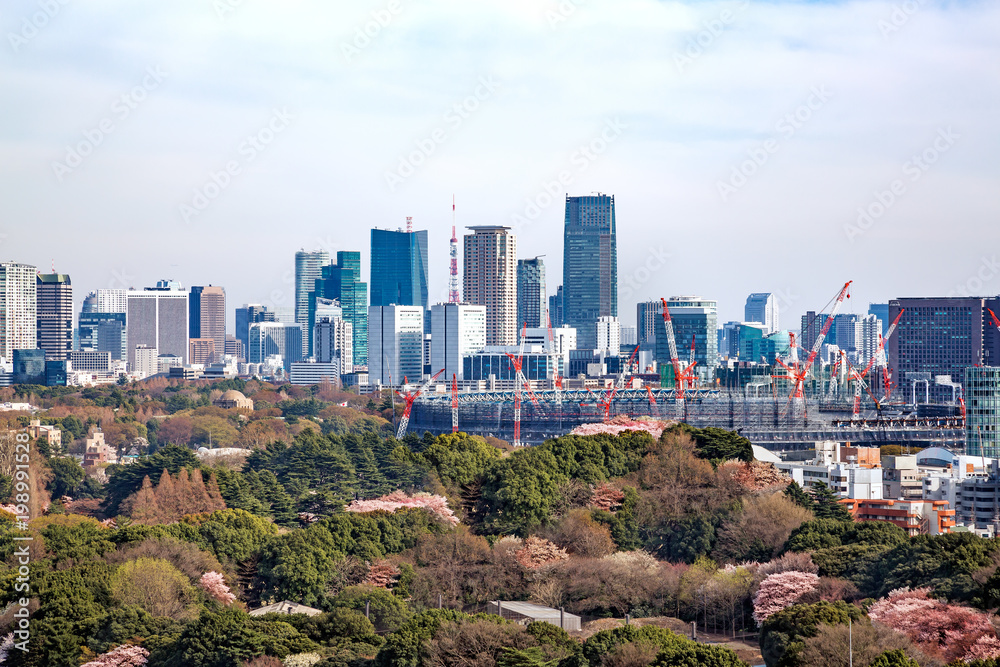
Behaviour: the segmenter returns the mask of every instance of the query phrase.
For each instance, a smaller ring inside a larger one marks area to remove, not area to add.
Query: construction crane
[[[647,392],[649,400],[651,412],[656,418],[659,418],[659,412],[655,398],[652,392],[651,387],[647,384],[645,388]]]
[[[631,369],[640,346],[637,344],[627,363],[623,366],[621,368],[615,385],[616,389],[624,389],[626,386],[626,375]],[[629,379],[630,380],[634,377],[634,372]]]
[[[554,399],[558,409],[561,409],[562,401],[562,377],[559,372],[558,363],[555,359],[556,353],[556,349],[553,329],[548,309],[546,309],[546,319],[550,358],[554,361],[553,365],[554,373],[553,377],[554,393]]]
[[[890,397],[893,386],[891,380],[891,376],[887,362],[887,354],[885,348],[885,343],[894,332],[905,309],[901,309],[892,323],[884,336],[880,336],[878,348],[876,354],[876,367],[881,374],[884,388],[882,403],[887,403]]]
[[[453,373],[451,389],[451,395],[452,403],[451,401],[452,433],[458,433],[458,399],[457,374]]]
[[[801,369],[797,369],[793,372],[794,378],[794,385],[789,397],[789,403],[793,409],[793,417],[795,407],[800,404],[804,405],[804,383],[807,375],[811,369],[825,338],[834,321],[835,317],[845,298],[849,298],[849,288],[853,281],[848,281],[841,289],[836,298],[831,311],[813,345],[807,360]],[[802,414],[805,415],[805,409]]]
[[[405,402],[405,407],[404,412],[399,424],[397,435],[397,439],[401,441],[405,434],[414,401],[445,371],[441,369],[417,390],[413,392],[402,393],[398,391],[396,392]],[[405,375],[403,385],[405,388],[406,382]]]
[[[695,348],[696,338],[695,334],[692,334],[691,341],[689,356],[689,368],[693,367],[695,363]],[[694,377],[690,377],[688,380],[688,388],[694,388]]]
[[[854,379],[855,387],[852,414],[852,421],[857,421],[860,417],[860,409],[862,389],[864,388],[872,397],[878,408],[878,403],[864,379],[873,368],[875,357],[871,358],[864,370],[859,372],[856,368],[852,366],[845,352],[841,349],[841,357],[847,365],[850,371],[850,379]]]
[[[514,368],[515,372],[514,395],[514,424],[515,428],[514,441],[514,446],[518,447],[522,445],[520,438],[521,406],[522,401],[521,396],[522,386],[526,389],[530,399],[537,407],[538,401],[522,371],[523,358],[526,335],[526,321],[523,326],[519,351],[516,357],[510,353],[506,353]]]
[[[678,354],[672,321],[666,299],[661,298],[663,308],[662,313],[672,366],[674,371],[675,391],[675,402],[683,406],[685,399],[684,389],[687,378],[693,375],[691,372],[696,362],[689,365],[686,369],[682,369]]]

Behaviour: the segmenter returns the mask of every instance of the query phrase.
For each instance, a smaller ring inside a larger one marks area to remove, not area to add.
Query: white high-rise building
[[[537,328],[530,328],[526,330],[525,342],[526,346],[538,345],[543,347],[545,351],[558,357],[559,361],[556,368],[561,376],[566,376],[569,368],[570,358],[570,351],[577,349],[577,334],[575,328],[566,326],[552,328],[552,340],[550,345],[547,327]]]
[[[127,313],[127,298],[128,290],[122,289],[99,289],[96,291],[97,303],[97,312],[106,313]]]
[[[249,363],[266,363],[269,357],[280,357],[284,369],[289,370],[292,363],[300,361],[303,357],[302,332],[304,325],[281,322],[259,322],[249,325],[249,343],[247,358]]]
[[[430,361],[432,374],[444,368],[443,381],[450,381],[454,374],[458,380],[463,380],[463,357],[483,350],[486,345],[486,323],[487,315],[485,306],[455,303],[439,303],[431,307],[431,350]]]
[[[419,382],[423,374],[424,309],[420,306],[370,306],[368,310],[368,336],[369,384],[380,383],[384,385],[401,385],[405,378],[412,383]]]
[[[138,345],[132,352],[134,360],[132,369],[131,370],[141,378],[146,378],[155,375],[159,372],[158,359],[158,350],[154,347],[150,347],[143,345]]]
[[[140,345],[155,348],[162,354],[179,356],[184,364],[188,364],[189,318],[188,293],[179,284],[160,281],[163,286],[141,290],[128,290],[126,294],[126,321],[129,370],[135,370],[135,359],[134,350]]]
[[[758,322],[764,325],[768,334],[779,330],[779,309],[777,299],[773,293],[754,293],[747,296],[744,320],[748,322]]]
[[[37,267],[29,265],[3,261],[0,265],[0,357],[8,363],[12,362],[14,349],[37,349],[37,292],[36,281]]]
[[[621,341],[621,324],[617,317],[611,316],[600,316],[596,324],[596,335],[597,345],[596,350],[601,351],[607,351],[617,355],[620,353]]]
[[[313,355],[317,363],[331,363],[337,360],[342,375],[353,371],[353,325],[339,317],[321,316],[315,320],[313,333],[314,340],[313,347]]]
[[[496,226],[477,226],[468,228],[474,233],[464,236],[464,257],[463,294],[465,303],[487,306],[486,337],[488,345],[516,345],[519,333],[517,318],[517,257],[516,236],[509,232],[510,227]]]

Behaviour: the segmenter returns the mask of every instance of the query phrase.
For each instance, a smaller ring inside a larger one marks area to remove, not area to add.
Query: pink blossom
[[[560,548],[546,539],[531,536],[524,540],[522,548],[516,551],[514,555],[517,561],[527,569],[537,569],[547,564],[568,559],[568,554],[565,549]]]
[[[664,421],[646,418],[634,419],[621,415],[613,418],[607,422],[601,423],[583,424],[573,429],[569,434],[582,436],[604,434],[616,435],[626,431],[644,431],[649,433],[658,440],[664,430],[676,424],[676,421]]]
[[[611,512],[621,505],[624,498],[624,493],[615,486],[606,482],[597,486],[594,491],[593,496],[590,502],[591,506],[597,509]]]
[[[232,594],[230,589],[226,584],[223,575],[215,571],[211,571],[203,574],[198,583],[201,588],[210,596],[214,599],[224,604],[230,604],[236,600],[236,596]]]
[[[819,582],[819,577],[815,574],[791,570],[769,575],[761,583],[753,599],[754,610],[753,615],[754,620],[760,625],[770,616],[793,604],[805,594],[813,590]]]
[[[95,660],[86,663],[81,667],[141,667],[146,664],[149,653],[146,649],[138,646],[127,644],[122,644],[109,652],[97,657]]]
[[[399,509],[412,507],[426,509],[444,521],[452,525],[457,525],[459,520],[448,506],[447,501],[444,497],[423,492],[419,492],[411,496],[398,490],[377,499],[367,500],[355,500],[345,507],[345,511],[362,513],[380,511],[394,512]]]
[[[394,585],[401,573],[400,569],[391,563],[385,561],[373,565],[369,565],[369,571],[364,583],[370,585],[387,589]]]

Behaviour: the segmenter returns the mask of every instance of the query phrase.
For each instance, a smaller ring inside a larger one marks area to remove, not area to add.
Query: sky
[[[718,300],[720,322],[742,319],[747,293],[776,292],[783,327],[795,329],[804,311],[822,309],[848,280],[855,281],[842,312],[867,313],[868,303],[904,296],[1000,294],[1000,160],[1000,2],[922,0],[840,2],[603,0],[282,0],[189,0],[153,1],[4,0],[0,19],[0,257],[70,274],[77,306],[91,289],[152,286],[160,278],[226,287],[231,329],[234,308],[246,302],[292,307],[295,250],[361,250],[366,281],[371,227],[403,228],[407,216],[429,233],[430,301],[446,301],[452,216],[459,225],[512,225],[521,257],[545,256],[549,294],[561,283],[563,197],[601,192],[616,196],[620,318],[634,325],[636,302],[684,293]]]

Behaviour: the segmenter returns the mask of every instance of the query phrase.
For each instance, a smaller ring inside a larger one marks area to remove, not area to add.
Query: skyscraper
[[[424,309],[419,306],[370,306],[368,316],[369,383],[401,385],[406,377],[409,382],[418,382],[423,374],[423,365]]]
[[[275,313],[271,312],[264,306],[260,304],[247,304],[235,310],[235,337],[241,342],[245,355],[249,349],[249,326],[258,322],[273,322],[277,320]]]
[[[427,265],[428,251],[427,230],[411,231],[371,229],[371,261],[370,272],[371,306],[399,305],[428,307]]]
[[[360,251],[338,251],[336,264],[331,264],[322,268],[321,277],[315,281],[313,293],[310,300],[310,322],[317,321],[316,304],[318,299],[336,299],[342,311],[342,318],[351,324],[353,341],[352,359],[355,366],[364,366],[368,364],[367,339],[368,284],[360,280],[361,262]]]
[[[36,266],[3,261],[0,265],[0,358],[12,363],[14,349],[23,349],[28,350],[37,348],[37,303]]]
[[[202,339],[209,338],[214,341],[214,358],[208,362],[219,360],[224,353],[226,334],[226,295],[223,287],[211,286],[192,286],[189,297],[189,337]]]
[[[351,373],[353,369],[353,335],[351,323],[338,316],[332,316],[323,315],[317,317],[314,327],[314,354],[316,363],[327,363],[338,362],[342,374]]]
[[[37,320],[37,347],[45,350],[47,361],[65,361],[72,350],[73,342],[73,300],[71,280],[67,274],[38,274],[36,278]]]
[[[322,268],[330,263],[329,253],[323,250],[312,252],[301,250],[295,253],[295,300],[294,321],[302,325],[303,337],[302,349],[307,355],[311,355],[311,331],[309,327],[309,315],[310,295],[315,289],[315,281],[321,277]]]
[[[439,303],[431,307],[432,330],[430,367],[432,374],[444,368],[443,380],[450,382],[453,373],[459,380],[463,379],[463,357],[483,350],[486,344],[486,324],[487,314],[485,306],[453,303]]]
[[[576,328],[580,349],[594,349],[596,342],[596,322],[600,316],[618,316],[616,227],[614,196],[599,194],[594,196],[566,197],[563,272],[564,304],[564,321],[566,325]]]
[[[517,317],[517,259],[516,236],[508,232],[509,227],[499,226],[476,226],[467,228],[474,232],[464,236],[464,253],[463,294],[466,303],[487,306],[487,320],[486,339],[487,345],[512,345],[517,343],[518,332]]]
[[[283,367],[287,372],[291,368],[291,364],[299,361],[303,358],[302,337],[302,329],[304,325],[280,322],[259,322],[250,325],[249,330],[250,343],[247,355],[248,363],[264,363],[269,356],[276,355],[282,357]]]
[[[796,345],[806,351],[807,356],[825,325],[829,315],[824,313],[817,313],[814,311],[809,311],[801,317],[800,336]],[[837,322],[835,317],[824,339],[824,343],[835,343],[837,339]]]
[[[765,325],[769,333],[773,333],[779,330],[779,309],[777,300],[773,293],[753,293],[748,296],[746,301],[744,321],[751,322],[759,322]]]
[[[686,366],[692,339],[695,345],[695,372],[704,382],[714,379],[718,356],[717,302],[697,296],[670,297],[667,302],[673,325],[678,355],[682,362],[682,366]],[[661,317],[656,326],[655,346],[657,362],[663,366],[671,366],[669,344],[666,338],[665,327]]]
[[[550,296],[548,302],[549,316],[552,326],[558,328],[564,325],[563,289],[562,285],[558,285],[555,295]]]
[[[966,443],[966,454],[973,456],[983,456],[993,458],[1000,457],[1000,367],[972,366],[964,369],[964,385],[967,396]]]
[[[658,320],[662,318],[662,303],[658,301],[646,301],[637,304],[637,343],[641,345],[646,349],[651,349],[655,339],[656,324]]]
[[[545,280],[545,266],[543,261],[539,256],[532,259],[517,260],[517,327],[522,327],[526,323],[528,328],[547,327],[546,318],[547,298]]]
[[[97,305],[97,312],[114,313],[125,313],[127,310],[127,290],[123,289],[99,289],[96,291]]]
[[[876,316],[880,320],[881,324],[879,333],[884,337],[886,328],[892,323],[888,321],[888,312],[889,308],[888,303],[881,304],[871,303],[869,305],[868,314]]]
[[[615,355],[620,354],[621,342],[621,324],[617,317],[607,316],[600,316],[595,326],[596,344],[594,349],[604,352],[609,352]]]
[[[131,371],[135,369],[135,348],[141,345],[156,349],[160,355],[173,355],[179,357],[183,363],[187,364],[189,331],[188,322],[188,293],[177,284],[166,281],[160,281],[157,287],[140,290],[128,290],[127,295],[127,324],[128,366]]]

